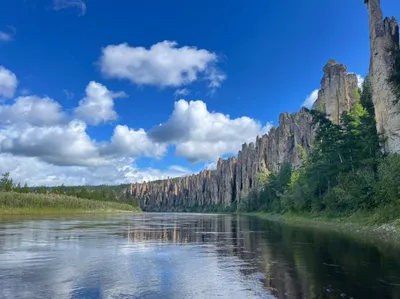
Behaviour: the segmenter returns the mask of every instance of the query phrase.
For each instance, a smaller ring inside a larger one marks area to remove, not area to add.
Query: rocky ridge
[[[229,206],[234,202],[239,203],[256,184],[259,173],[266,171],[278,171],[284,162],[288,162],[295,168],[299,166],[303,157],[309,153],[314,137],[310,114],[303,107],[300,111],[292,114],[282,113],[279,118],[279,126],[270,130],[268,134],[258,137],[255,143],[244,144],[236,157],[218,161],[217,169],[213,171],[209,170],[187,177],[131,185],[127,193],[140,201],[143,210],[160,211],[179,211],[191,206],[218,205]],[[372,95],[378,132],[383,134],[386,139],[383,150],[388,153],[400,153],[400,103],[391,84],[388,79],[395,73],[395,59],[394,52],[399,50],[399,27],[395,18],[383,18],[379,0],[364,0],[367,6],[369,14],[370,48],[371,53],[369,74],[372,90]],[[323,69],[324,73],[317,99],[312,107],[328,114],[331,120],[338,124],[342,111],[348,111],[358,100],[357,91],[358,83],[356,75],[348,73],[346,66],[330,59]]]
[[[237,156],[226,159],[219,159],[215,170],[206,170],[195,175],[159,181],[132,184],[128,190],[128,194],[141,201],[142,210],[153,211],[181,211],[188,207],[218,205],[228,207],[234,202],[239,203],[257,183],[258,174],[267,171],[277,172],[284,163],[289,163],[295,168],[299,166],[302,160],[309,152],[314,139],[311,114],[303,107],[298,113],[282,113],[279,117],[279,126],[270,130],[268,134],[257,137],[255,143],[243,144]],[[357,85],[357,76],[347,73],[347,67],[331,59],[323,69],[324,73],[317,101],[314,106],[320,107],[335,120],[344,110],[349,110],[354,102],[353,92]]]
[[[372,88],[372,97],[375,109],[375,115],[377,126],[377,131],[382,134],[387,138],[384,149],[387,153],[400,153],[400,102],[396,97],[393,87],[387,80],[393,74],[395,62],[394,51],[399,50],[399,28],[398,23],[395,18],[383,18],[382,10],[380,6],[380,0],[364,0],[367,6],[369,15],[370,49],[370,59],[369,76]]]

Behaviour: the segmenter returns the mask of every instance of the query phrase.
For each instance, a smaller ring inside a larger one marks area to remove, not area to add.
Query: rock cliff
[[[400,153],[400,101],[396,101],[396,97],[392,85],[388,82],[388,78],[393,74],[395,61],[393,51],[399,49],[399,27],[395,18],[383,18],[382,11],[380,7],[380,0],[364,0],[368,8],[369,16],[370,46],[370,66],[369,73],[372,89],[372,97],[375,109],[375,114],[378,132],[383,134],[387,139],[384,148],[386,152],[395,153]]]
[[[217,205],[228,206],[234,202],[239,203],[255,185],[257,181],[258,174],[266,170],[273,171],[278,171],[284,162],[290,162],[294,168],[299,166],[303,157],[309,153],[314,137],[310,114],[303,108],[294,114],[282,113],[279,118],[279,126],[270,130],[268,134],[257,138],[255,143],[244,144],[237,156],[225,160],[219,159],[216,170],[208,170],[192,176],[131,185],[128,193],[141,201],[141,205],[144,210],[169,211],[179,211],[191,206]],[[363,0],[367,5],[369,13],[370,41],[371,58],[369,75],[372,87],[377,126],[377,130],[387,138],[384,148],[386,152],[400,152],[400,101],[397,101],[393,87],[387,79],[394,73],[395,59],[392,50],[399,50],[399,27],[397,21],[393,18],[383,18],[379,0]],[[358,84],[356,75],[348,73],[345,65],[338,63],[334,60],[329,60],[323,69],[324,73],[316,102],[313,104],[313,108],[325,112],[333,122],[338,123],[342,112],[350,109],[358,99],[357,92]]]
[[[279,119],[279,127],[271,129],[270,133],[256,138],[256,143],[244,144],[237,157],[232,157],[228,159],[219,159],[216,170],[207,170],[195,175],[153,182],[140,183],[131,185],[129,192],[134,198],[140,199],[143,210],[168,211],[179,211],[187,207],[192,207],[200,205],[216,205],[229,206],[234,201],[239,202],[255,184],[258,173],[267,169],[273,171],[279,170],[280,166],[287,161],[296,167],[300,164],[302,156],[308,153],[313,140],[313,132],[311,122],[311,115],[303,108],[299,112],[291,114],[282,112]]]
[[[356,92],[358,88],[358,82],[356,74],[350,74],[347,72],[347,68],[344,64],[340,64],[331,58],[323,69],[324,73],[321,83],[321,87],[318,93],[318,97],[313,106],[313,108],[325,112],[333,122],[338,123],[341,115],[343,111],[348,111],[356,101]]]
[[[279,117],[279,126],[271,129],[269,133],[257,138],[255,143],[244,144],[236,157],[232,157],[228,159],[219,159],[215,171],[207,170],[195,175],[159,181],[132,184],[128,192],[133,197],[140,200],[142,209],[149,211],[181,211],[188,207],[211,205],[229,206],[234,202],[239,203],[255,185],[257,181],[258,174],[267,170],[277,172],[284,163],[289,163],[295,168],[299,166],[303,158],[309,153],[314,137],[311,115],[304,107],[298,112],[292,114],[282,113]],[[357,86],[357,76],[347,73],[346,65],[340,64],[331,59],[324,68],[324,75],[321,83],[321,87],[315,107],[320,107],[336,121],[343,110],[349,110],[355,100],[353,93]]]

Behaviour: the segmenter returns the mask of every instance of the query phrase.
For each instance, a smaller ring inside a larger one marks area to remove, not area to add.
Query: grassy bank
[[[372,242],[378,241],[382,241],[393,245],[400,246],[400,205],[390,205],[377,209],[371,212],[358,212],[351,215],[345,216],[322,214],[295,214],[291,213],[283,214],[278,214],[261,212],[247,213],[245,215],[253,215],[264,219],[286,223],[292,225],[322,229],[334,231],[350,235],[354,237]]]
[[[139,212],[140,210],[128,204],[113,202],[99,201],[84,199],[66,195],[48,194],[22,193],[12,192],[0,192],[0,214],[57,214],[80,213],[130,212]]]

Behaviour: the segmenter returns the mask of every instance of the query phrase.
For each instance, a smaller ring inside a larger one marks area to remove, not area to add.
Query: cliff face
[[[399,27],[395,18],[387,18],[383,19],[382,11],[380,7],[380,0],[364,0],[368,8],[369,16],[370,46],[370,64],[369,75],[373,92],[372,97],[375,109],[375,114],[378,132],[383,134],[387,139],[385,146],[385,152],[400,153],[400,102],[396,103],[396,97],[392,87],[387,80],[394,71],[394,58],[393,54],[390,50],[399,48]]]
[[[345,65],[335,62],[337,61],[330,59],[323,69],[324,71],[324,75],[321,81],[321,88],[318,93],[318,97],[313,106],[313,108],[327,113],[333,122],[338,123],[341,115],[343,111],[348,111],[354,104],[355,100],[355,92],[358,88],[358,82],[356,74],[349,74]]]
[[[160,181],[132,184],[128,192],[133,197],[140,200],[142,209],[149,211],[180,211],[187,207],[210,205],[230,206],[234,202],[239,203],[255,185],[257,181],[258,174],[267,170],[277,172],[284,163],[290,163],[295,169],[299,166],[303,158],[309,153],[314,137],[314,132],[311,124],[312,120],[310,113],[303,108],[294,114],[282,113],[279,118],[279,126],[271,129],[269,133],[257,138],[255,143],[244,144],[236,156],[225,160],[219,159],[216,170],[212,171],[208,170],[190,176]],[[354,102],[353,92],[357,87],[357,76],[347,73],[347,67],[330,59],[324,70],[324,75],[321,83],[321,87],[315,107],[321,106],[327,114],[331,115],[333,120],[337,121],[340,114],[345,110],[349,110]]]
[[[140,199],[142,208],[149,211],[179,211],[188,206],[205,205],[218,205],[229,206],[234,201],[240,202],[243,198],[255,184],[258,173],[266,169],[277,171],[283,163],[288,162],[296,166],[301,162],[301,156],[308,153],[313,140],[313,132],[311,126],[311,115],[303,109],[301,111],[293,114],[284,113],[280,115],[279,127],[271,129],[270,133],[256,139],[256,143],[244,144],[236,157],[218,161],[216,171],[207,170],[195,175],[154,182],[150,182],[131,185],[129,192],[135,199]]]

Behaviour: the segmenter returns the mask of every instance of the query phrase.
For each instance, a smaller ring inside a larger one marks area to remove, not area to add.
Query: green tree
[[[42,194],[46,194],[47,192],[47,190],[45,186],[39,186],[38,188],[37,186],[36,192]]]
[[[21,185],[19,182],[13,189],[13,191],[20,193],[22,193],[22,190]]]
[[[22,189],[21,190],[22,193],[29,193],[30,191],[28,184],[27,185],[26,181]]]
[[[6,173],[2,175],[2,179],[0,181],[0,190],[4,192],[8,192],[12,191],[13,187],[13,181],[10,177],[10,175],[8,171],[7,173]]]

